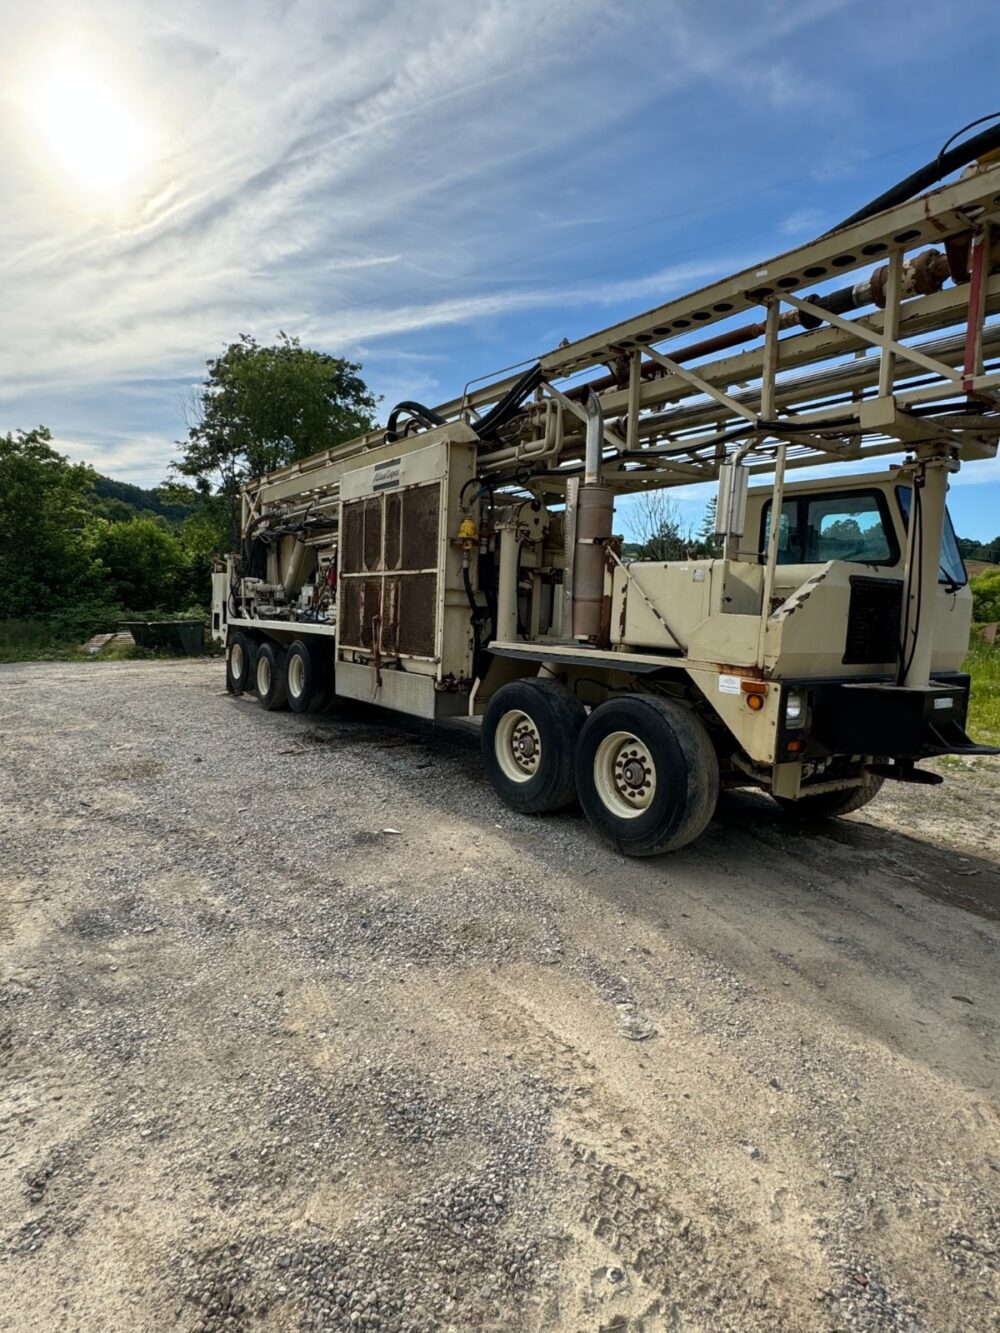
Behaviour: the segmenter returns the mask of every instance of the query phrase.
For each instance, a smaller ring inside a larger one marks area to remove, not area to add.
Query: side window
[[[893,564],[893,551],[881,514],[877,493],[810,498],[808,505],[807,530],[810,550],[809,562],[822,563],[833,560],[873,564]]]
[[[968,578],[961,554],[958,547],[950,515],[946,510],[940,558],[940,582],[961,586],[967,584]],[[909,514],[912,498],[911,488],[907,486],[897,486],[896,491],[905,526],[909,525]]]
[[[779,522],[777,564],[793,564],[802,563],[801,548],[798,521],[798,501],[790,500],[783,503]],[[765,559],[770,536],[771,505],[769,501],[764,510],[762,540],[762,555]]]
[[[806,494],[785,500],[782,505],[777,560],[778,564],[822,564],[834,560],[872,565],[894,565],[899,559],[898,543],[888,517],[887,500],[882,492],[873,490]],[[770,532],[771,508],[770,501],[763,508],[760,561],[765,561]]]

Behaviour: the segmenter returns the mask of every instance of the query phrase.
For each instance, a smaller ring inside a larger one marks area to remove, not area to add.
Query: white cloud
[[[86,462],[103,474],[140,485],[156,485],[166,477],[166,465],[159,469],[149,467],[152,460],[172,453],[172,441],[157,435],[130,435],[124,438],[71,438],[53,437],[53,447],[70,458],[74,462]]]
[[[769,0],[753,24],[735,0],[704,8],[672,0],[645,10],[590,0],[379,0],[286,0],[153,5],[152,0],[92,0],[83,13],[59,0],[40,0],[5,17],[5,70],[12,97],[53,52],[67,47],[89,51],[150,130],[155,150],[114,211],[53,179],[15,101],[0,107],[0,281],[4,296],[0,357],[6,369],[2,428],[45,419],[105,468],[162,474],[183,425],[176,405],[185,384],[198,381],[206,358],[244,330],[269,339],[280,327],[336,352],[359,356],[387,396],[428,389],[447,397],[471,367],[441,359],[446,331],[467,328],[484,343],[519,320],[570,336],[742,265],[747,236],[712,250],[700,235],[703,202],[734,188],[733,163],[700,157],[688,144],[688,129],[731,97],[773,106],[805,86],[790,55],[779,48],[854,0],[805,0],[795,7]],[[647,199],[622,189],[617,172],[631,153],[663,189]],[[663,211],[666,199],[700,253],[676,241]],[[785,224],[807,230],[805,204]],[[518,350],[525,357],[548,349],[530,342]],[[739,235],[744,223],[735,209],[730,230]],[[143,403],[128,394],[142,380]]]

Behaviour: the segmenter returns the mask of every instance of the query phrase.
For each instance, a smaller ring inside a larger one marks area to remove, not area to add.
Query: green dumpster
[[[120,628],[131,633],[137,645],[152,649],[168,649],[188,655],[200,655],[204,646],[204,626],[200,620],[185,619],[181,620],[146,621],[120,621]]]

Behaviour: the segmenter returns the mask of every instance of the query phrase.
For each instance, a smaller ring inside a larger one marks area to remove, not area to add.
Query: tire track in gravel
[[[701,844],[658,862],[630,863],[596,842],[579,816],[527,819],[500,807],[478,769],[475,730],[391,724],[372,710],[314,721],[266,713],[221,693],[217,664],[46,667],[46,689],[25,694],[19,667],[0,670],[0,707],[11,720],[0,837],[0,1113],[0,1326],[281,1330],[302,1328],[591,1330],[986,1329],[998,1306],[997,927],[989,914],[996,862],[939,837],[913,838],[925,793],[882,828],[857,816],[819,837],[792,832],[756,798],[729,798]],[[953,886],[975,883],[975,913],[961,910]]]

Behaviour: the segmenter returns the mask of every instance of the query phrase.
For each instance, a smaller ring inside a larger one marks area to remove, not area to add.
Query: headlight
[[[807,710],[807,696],[805,691],[797,690],[790,690],[785,697],[785,725],[790,728],[799,728],[805,726]]]

